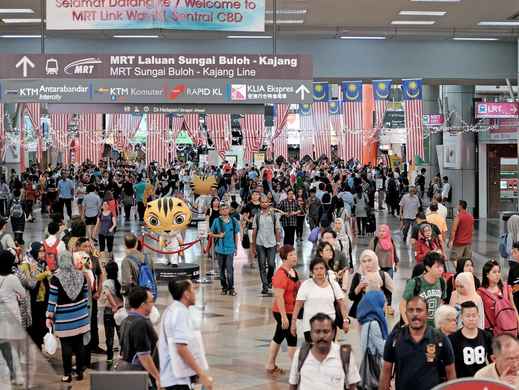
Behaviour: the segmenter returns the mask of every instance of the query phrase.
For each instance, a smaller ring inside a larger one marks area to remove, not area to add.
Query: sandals
[[[283,375],[285,374],[285,370],[282,369],[275,365],[273,369],[266,369],[267,374],[272,375],[270,376],[279,375]]]

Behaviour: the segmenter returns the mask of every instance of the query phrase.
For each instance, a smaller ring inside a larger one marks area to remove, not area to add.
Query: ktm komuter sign
[[[310,93],[313,71],[311,56],[301,55],[288,55],[270,56],[266,55],[178,54],[117,54],[111,55],[67,54],[45,55],[1,55],[0,78],[2,82],[1,98],[3,102],[25,101],[29,100],[70,103],[101,102],[148,103],[152,100],[156,103],[241,103],[302,103],[311,101]]]

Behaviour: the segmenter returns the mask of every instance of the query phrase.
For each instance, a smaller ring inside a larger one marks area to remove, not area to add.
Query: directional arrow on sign
[[[303,84],[301,84],[296,90],[296,94],[300,94],[301,98],[301,100],[304,100],[305,98],[305,94],[309,94],[310,92],[310,90]]]
[[[26,78],[28,74],[28,66],[29,66],[34,69],[35,65],[27,56],[23,56],[18,62],[15,66],[15,68],[19,68],[22,65],[23,77]]]

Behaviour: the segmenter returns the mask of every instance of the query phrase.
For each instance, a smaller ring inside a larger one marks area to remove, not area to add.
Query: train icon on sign
[[[57,59],[51,58],[46,61],[46,66],[45,71],[46,69],[46,74],[49,76],[53,75],[57,76],[58,75],[59,67]]]

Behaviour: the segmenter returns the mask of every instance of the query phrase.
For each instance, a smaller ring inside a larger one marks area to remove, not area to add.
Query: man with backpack
[[[236,296],[236,292],[234,288],[234,259],[237,249],[238,235],[240,231],[239,223],[234,218],[230,217],[230,206],[223,202],[220,205],[220,216],[213,221],[209,235],[215,239],[215,252],[220,271],[220,280],[222,288],[222,294],[227,295]]]
[[[436,310],[444,301],[446,297],[446,284],[442,277],[444,270],[444,260],[441,254],[434,252],[430,252],[425,257],[423,261],[425,271],[423,275],[411,279],[407,281],[400,306],[400,313],[405,324],[409,324],[409,320],[406,315],[406,309],[407,302],[416,296],[422,297],[427,304],[428,311],[427,316],[427,322],[429,326],[434,327],[434,315]]]
[[[297,390],[340,390],[344,389],[355,390],[361,379],[355,358],[350,345],[339,345],[333,341],[336,334],[336,329],[332,319],[327,314],[319,313],[310,319],[312,344],[305,343],[295,353],[292,362],[289,378],[289,390]]]
[[[126,250],[126,255],[123,259],[121,265],[121,291],[124,297],[126,298],[134,288],[139,286],[150,290],[155,300],[157,297],[157,286],[153,263],[149,257],[138,250],[138,238],[132,233],[126,234],[124,239]],[[125,307],[127,307],[127,299],[125,299]]]
[[[14,234],[14,239],[19,246],[24,244],[23,236],[25,228],[25,221],[26,223],[25,214],[20,198],[21,194],[20,190],[16,189],[13,192],[13,199],[10,208],[10,218],[12,230]]]
[[[395,376],[395,386],[396,390],[419,389],[430,389],[442,383],[442,376],[446,374],[446,380],[450,381],[456,378],[454,359],[454,353],[449,339],[439,331],[428,325],[428,315],[431,311],[425,299],[421,296],[412,296],[405,304],[405,317],[409,320],[407,325],[401,328],[397,327],[392,331],[385,343],[382,371],[379,384],[379,390],[389,390],[394,372]]]
[[[59,224],[53,221],[48,224],[47,231],[49,235],[43,242],[45,253],[45,261],[47,265],[51,271],[55,271],[57,267],[57,263],[58,257],[62,252],[66,251],[66,247],[63,241],[61,241],[58,237],[60,230]]]
[[[266,295],[272,287],[272,279],[276,266],[276,252],[281,239],[280,223],[279,216],[275,214],[270,206],[270,202],[267,196],[263,195],[260,200],[260,212],[254,217],[252,225],[252,232],[251,255],[254,258],[258,253],[258,262],[262,286],[261,294]]]

